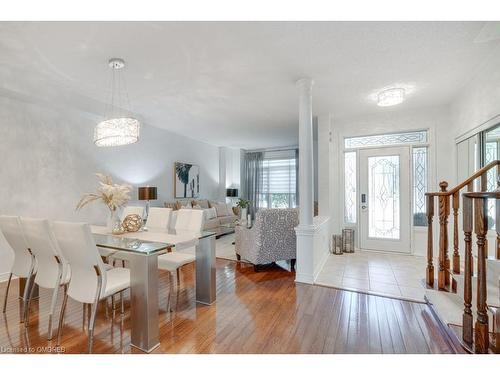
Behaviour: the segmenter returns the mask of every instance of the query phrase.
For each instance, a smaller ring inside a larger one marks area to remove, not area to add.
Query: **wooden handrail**
[[[465,187],[476,179],[484,175],[491,169],[496,166],[500,166],[500,160],[495,160],[480,169],[471,176],[453,188],[444,192],[443,191],[437,192],[429,192],[424,194],[431,196],[444,196],[442,195],[448,196],[452,195],[459,191]]]
[[[439,290],[443,290],[456,292],[456,280],[453,276],[461,273],[460,264],[458,222],[460,206],[463,202],[462,212],[465,250],[464,255],[463,300],[464,300],[462,336],[463,342],[477,353],[487,353],[489,349],[489,327],[487,297],[487,276],[486,259],[488,255],[488,202],[492,200],[496,201],[496,247],[495,251],[496,259],[500,259],[500,177],[497,180],[497,190],[488,192],[488,171],[496,167],[498,177],[500,174],[500,159],[490,163],[453,188],[448,190],[448,182],[442,181],[439,185],[441,191],[426,193],[426,213],[428,224],[426,282],[429,287],[434,287],[433,242],[433,220],[436,215],[439,220],[439,242],[437,282]],[[449,232],[448,223],[450,216],[453,221],[453,252],[452,265],[448,254],[449,246]],[[476,300],[473,301],[472,284],[474,273],[474,263],[477,263],[476,273],[477,287]],[[476,235],[477,259],[472,256],[472,233]],[[494,324],[495,337],[500,341],[500,333]],[[474,191],[474,181],[480,180],[478,191]],[[472,309],[474,301],[476,307],[476,320],[474,325],[474,316]],[[500,312],[496,311],[495,318],[500,324]],[[435,213],[435,200],[439,206]],[[500,344],[495,347],[500,348]]]
[[[433,287],[434,283],[433,250],[433,236],[432,229],[434,213],[434,200],[437,196],[439,211],[438,209],[439,226],[438,279],[438,288],[441,290],[447,290],[453,280],[450,280],[453,274],[461,274],[460,264],[458,222],[460,203],[460,194],[462,189],[467,188],[467,193],[472,193],[474,189],[474,181],[480,178],[480,191],[474,194],[484,193],[489,194],[487,198],[498,199],[494,192],[487,193],[487,176],[489,170],[496,168],[500,176],[500,160],[495,160],[483,167],[468,178],[453,188],[448,190],[448,183],[445,181],[440,182],[439,186],[441,190],[438,192],[430,192],[426,193],[427,208],[428,234],[426,280],[428,286]],[[453,228],[453,255],[451,260],[448,253],[449,249],[448,229],[449,217],[452,210]],[[498,259],[500,259],[500,234],[498,234],[496,244],[496,254]],[[485,251],[488,252],[488,242],[485,238]],[[470,199],[476,199],[481,196],[475,196]],[[451,286],[453,290],[456,285],[452,283]]]

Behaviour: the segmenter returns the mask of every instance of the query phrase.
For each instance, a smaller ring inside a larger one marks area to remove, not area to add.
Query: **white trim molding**
[[[318,216],[313,218],[313,224],[306,226],[300,225],[295,228],[297,239],[297,254],[296,277],[295,281],[302,283],[313,284],[321,271],[329,255],[330,237],[330,217]]]

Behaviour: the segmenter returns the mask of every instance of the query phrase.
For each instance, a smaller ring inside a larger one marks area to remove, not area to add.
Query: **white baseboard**
[[[328,252],[323,253],[323,257],[316,268],[314,274],[314,283],[315,283],[324,266],[328,259],[330,254],[329,250]]]

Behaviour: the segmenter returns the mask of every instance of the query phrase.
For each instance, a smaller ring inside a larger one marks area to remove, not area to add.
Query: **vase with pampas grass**
[[[110,212],[109,218],[107,220],[107,229],[109,233],[113,232],[114,227],[118,221],[117,213],[117,209],[126,205],[131,198],[130,195],[132,188],[129,184],[118,185],[120,184],[114,184],[111,177],[100,173],[96,173],[99,183],[96,193],[85,193],[76,206],[76,210],[79,210],[89,203],[96,201],[100,201],[107,206]]]

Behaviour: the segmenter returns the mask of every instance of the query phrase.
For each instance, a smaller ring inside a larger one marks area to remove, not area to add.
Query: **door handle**
[[[362,193],[361,196],[361,209],[363,210],[367,210],[368,206],[366,200],[367,202],[366,197],[366,193]]]

